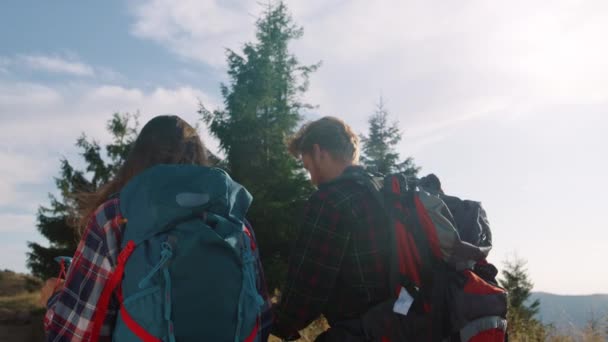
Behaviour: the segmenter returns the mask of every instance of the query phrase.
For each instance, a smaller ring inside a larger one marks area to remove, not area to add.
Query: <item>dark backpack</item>
[[[366,341],[394,342],[407,341],[454,341],[485,342],[504,341],[506,332],[507,292],[495,283],[496,268],[484,261],[491,247],[491,235],[485,213],[478,202],[460,200],[454,197],[445,197],[425,191],[415,179],[408,179],[404,174],[393,174],[385,177],[373,176],[361,171],[347,177],[368,188],[374,199],[382,204],[387,214],[387,225],[393,238],[390,247],[390,283],[394,290],[394,297],[370,309],[361,319]],[[481,217],[485,221],[471,228],[471,222],[478,222]],[[467,241],[460,237],[461,230]],[[452,209],[445,202],[452,202]]]

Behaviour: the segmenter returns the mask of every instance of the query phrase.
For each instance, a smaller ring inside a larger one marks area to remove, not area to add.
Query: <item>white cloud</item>
[[[35,230],[36,223],[35,220],[35,216],[31,215],[19,214],[2,214],[2,223],[0,226],[0,233],[18,233],[31,232]]]
[[[501,258],[506,250],[517,249],[530,259],[530,267],[541,288],[567,292],[600,290],[608,278],[578,273],[577,278],[589,279],[586,290],[579,284],[566,284],[559,279],[559,269],[539,273],[555,253],[538,247],[537,241],[549,241],[552,248],[565,249],[572,247],[559,238],[580,230],[580,246],[594,245],[587,238],[606,236],[597,223],[601,221],[601,194],[606,193],[608,165],[603,158],[608,121],[604,117],[608,96],[608,46],[603,42],[608,29],[608,2],[601,0],[558,0],[550,2],[513,1],[504,3],[474,0],[459,3],[434,0],[309,0],[286,1],[298,23],[305,27],[305,37],[292,46],[303,64],[324,60],[322,68],[314,75],[307,99],[321,108],[309,116],[336,115],[345,118],[359,133],[367,129],[366,119],[382,94],[394,119],[399,119],[405,138],[399,149],[404,156],[412,153],[425,172],[437,172],[453,192],[486,202],[497,239],[493,257]],[[158,87],[147,89],[118,86],[97,67],[90,67],[98,84],[65,83],[57,86],[19,82],[0,82],[0,164],[0,203],[22,204],[21,211],[32,212],[45,194],[23,191],[23,185],[46,181],[57,173],[59,155],[75,156],[74,142],[82,130],[102,141],[106,140],[105,122],[114,111],[142,111],[141,123],[159,113],[177,113],[192,123],[196,120],[197,96],[211,107],[222,103],[193,87]],[[181,58],[202,62],[220,69],[225,66],[224,47],[236,49],[253,38],[255,16],[263,10],[256,2],[232,0],[155,0],[145,3],[139,0],[131,8],[134,19],[131,34],[161,44]],[[12,70],[17,59],[0,59],[0,70]],[[575,271],[578,267],[567,257],[557,263]],[[87,66],[72,55],[61,60]],[[16,223],[32,226],[18,216],[10,218]],[[193,80],[186,69],[175,73]],[[576,181],[582,176],[591,183]]]
[[[19,75],[25,71],[38,73],[42,72],[65,76],[66,75],[89,80],[94,79],[100,82],[123,82],[125,79],[124,75],[108,67],[100,66],[93,67],[79,60],[78,56],[73,53],[66,53],[65,56],[55,55],[27,54],[22,54],[10,56],[0,56],[0,75],[5,74],[12,74],[19,79]]]
[[[28,67],[32,69],[53,73],[66,74],[77,76],[94,76],[96,71],[90,66],[77,60],[64,58],[56,56],[34,55],[23,55],[19,57],[19,61],[23,63]]]
[[[29,273],[29,270],[27,270],[25,262],[25,254],[29,251],[27,247],[27,242],[24,241],[20,243],[0,243],[0,249],[2,252],[2,257],[0,260],[0,269],[7,269],[15,272],[24,273]]]
[[[140,121],[143,125],[153,116],[170,113],[178,115],[194,125],[198,119],[197,113],[199,100],[214,106],[217,102],[198,89],[186,86],[171,89],[159,87],[149,91],[136,88],[128,88],[112,85],[87,86],[81,85],[66,85],[54,88],[45,85],[25,83],[11,84],[0,83],[0,151],[0,206],[9,205],[31,211],[45,194],[36,194],[20,191],[19,187],[24,185],[47,183],[58,173],[59,158],[63,156],[74,158],[76,151],[74,143],[83,131],[90,137],[105,143],[110,137],[105,127],[108,119],[114,112],[141,112]],[[203,138],[212,150],[217,149],[217,143],[203,130]]]
[[[8,68],[12,62],[11,60],[5,57],[0,56],[0,74],[3,74],[8,73]]]
[[[49,164],[45,163],[44,159],[39,159],[40,155],[28,155],[8,150],[6,151],[0,150],[0,207],[7,206],[17,207],[28,210],[35,208],[36,204],[32,203],[32,194],[18,188],[21,186],[31,184],[39,184],[52,179],[51,178],[57,170],[51,170]],[[43,196],[35,196],[37,200]]]
[[[4,121],[14,119],[19,119],[39,117],[44,115],[48,108],[54,108],[62,102],[61,95],[57,90],[44,85],[31,83],[19,82],[4,82],[0,80],[0,120]]]
[[[211,106],[217,105],[217,101],[198,89],[188,86],[169,88],[158,87],[148,90],[111,85],[64,84],[52,87],[47,85],[23,82],[17,83],[0,81],[0,223],[0,235],[3,241],[15,234],[25,234],[27,240],[42,240],[35,232],[35,213],[39,205],[48,204],[47,193],[56,191],[52,181],[59,173],[59,159],[64,156],[77,165],[81,162],[74,144],[82,132],[102,143],[107,142],[110,137],[106,130],[106,122],[114,112],[140,112],[139,122],[143,125],[154,116],[169,113],[178,115],[194,125],[198,119],[197,113],[199,100]],[[25,243],[7,243],[2,246],[3,261],[0,266],[24,271]],[[210,149],[217,150],[217,144],[204,129],[201,136]],[[18,253],[7,258],[8,250]]]
[[[421,127],[420,135],[438,122],[457,122],[489,115],[505,115],[502,109],[509,108],[508,116],[531,115],[540,108],[557,104],[586,103],[600,103],[608,99],[608,48],[603,38],[608,30],[608,3],[601,1],[560,0],[547,3],[531,2],[522,0],[500,3],[477,0],[461,3],[415,0],[383,0],[372,2],[364,0],[287,1],[297,22],[305,27],[305,37],[293,46],[303,64],[324,60],[324,66],[312,77],[312,89],[307,97],[313,104],[319,104],[321,113],[343,116],[359,130],[366,128],[365,119],[373,109],[373,103],[381,93],[391,102],[390,108],[406,131]],[[140,3],[132,8],[135,19],[133,33],[138,37],[156,41],[183,57],[197,60],[217,66],[224,65],[223,47],[238,47],[243,41],[252,39],[254,17],[264,8],[249,1],[188,0],[180,1],[156,0],[150,3]]]
[[[352,1],[340,9],[340,14],[329,13],[316,22],[305,25],[307,31],[300,50],[308,56],[321,53],[326,64],[319,73],[324,90],[339,89],[349,82],[344,92],[336,91],[331,93],[345,93],[344,97],[369,99],[381,92],[398,108],[404,108],[409,112],[408,121],[426,122],[469,115],[469,112],[479,112],[488,98],[501,98],[504,107],[544,105],[548,103],[601,101],[608,98],[607,85],[608,67],[603,61],[608,54],[601,37],[608,29],[608,24],[598,13],[608,13],[606,5],[599,1],[589,1],[597,6],[582,7],[576,1],[556,1],[547,6],[521,1],[503,4],[475,1],[450,5],[435,1],[384,1],[371,3],[363,1]],[[345,99],[339,99],[338,107],[350,103]],[[362,113],[350,105],[350,111]],[[327,71],[331,68],[339,71]]]
[[[248,12],[256,9],[255,2],[249,2],[229,1],[211,0],[207,1],[187,0],[181,1],[155,0],[148,2],[139,2],[131,7],[136,20],[132,28],[132,33],[138,37],[155,41],[168,46],[172,50],[180,56],[201,61],[216,66],[223,64],[225,48],[230,47],[235,48],[252,36],[250,29],[255,19]]]

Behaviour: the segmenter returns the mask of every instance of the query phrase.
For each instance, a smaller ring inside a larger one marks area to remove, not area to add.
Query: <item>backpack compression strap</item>
[[[160,339],[150,334],[133,319],[126,310],[123,304],[123,298],[122,291],[119,289],[118,294],[120,305],[120,312],[121,318],[130,331],[138,337],[144,342],[162,342]]]

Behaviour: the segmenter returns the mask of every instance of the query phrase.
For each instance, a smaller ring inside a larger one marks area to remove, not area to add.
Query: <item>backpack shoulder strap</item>
[[[347,172],[338,178],[338,181],[349,180],[353,181],[367,189],[377,203],[379,203],[384,210],[385,206],[385,201],[383,196],[384,180],[384,176],[379,174],[372,174],[367,172],[362,169],[357,169]]]
[[[385,176],[377,173],[373,174],[368,172],[361,168],[357,168],[348,170],[339,177],[336,181],[350,180],[358,184],[366,189],[370,195],[372,201],[377,202],[383,212],[384,224],[388,232],[388,235],[390,239],[389,244],[389,261],[388,259],[389,269],[388,280],[392,290],[396,288],[401,283],[399,274],[398,257],[398,253],[393,223],[393,218],[390,201],[392,190],[392,179],[394,175]]]
[[[98,339],[103,324],[106,317],[111,297],[120,284],[124,273],[124,269],[127,261],[135,248],[135,244],[133,241],[129,241],[118,256],[117,264],[114,271],[111,275],[102,291],[98,301],[94,315],[92,319],[93,323],[93,327],[91,333],[91,340],[94,341]]]
[[[400,247],[397,240],[397,221],[404,225],[405,229],[411,236],[414,246],[401,246],[401,248],[411,247],[418,251],[415,254],[419,255],[420,270],[419,268],[420,285],[425,285],[430,284],[430,280],[433,276],[431,271],[435,266],[435,259],[431,246],[427,231],[423,225],[424,223],[420,213],[425,209],[419,200],[417,193],[417,185],[415,179],[408,178],[405,174],[399,173],[390,175],[385,178],[384,196],[387,201],[399,204],[389,206],[388,210],[388,214],[392,221],[390,225],[391,235],[395,241],[392,244],[396,250],[394,259],[399,260],[398,250]],[[398,284],[411,286],[415,279],[405,279],[400,275]]]
[[[341,175],[340,180],[348,179],[366,188],[371,196],[372,200],[379,204],[384,214],[385,224],[389,238],[389,258],[388,262],[389,266],[388,279],[391,289],[397,291],[393,294],[397,295],[402,286],[407,287],[409,292],[414,294],[414,283],[409,279],[405,279],[400,273],[399,249],[395,221],[400,221],[410,229],[413,228],[412,237],[416,242],[416,247],[425,250],[427,246],[422,232],[415,228],[419,225],[417,217],[415,214],[414,199],[415,180],[409,179],[404,173],[397,173],[384,176],[380,174],[373,174],[361,169],[356,169]],[[411,215],[406,215],[403,211],[399,210],[395,203],[407,203],[411,209],[409,213],[414,213],[415,217]],[[423,258],[425,262],[427,258]]]

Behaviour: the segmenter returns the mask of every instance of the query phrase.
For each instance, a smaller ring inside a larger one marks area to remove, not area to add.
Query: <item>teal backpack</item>
[[[102,295],[100,306],[106,305],[113,292],[121,304],[112,339],[117,342],[136,341],[163,341],[168,342],[207,341],[254,342],[260,340],[260,311],[264,302],[256,287],[256,262],[253,253],[255,246],[251,231],[245,224],[245,215],[253,199],[245,188],[235,182],[222,170],[192,165],[160,165],[147,170],[130,181],[120,193],[120,208],[126,225],[116,269]]]

